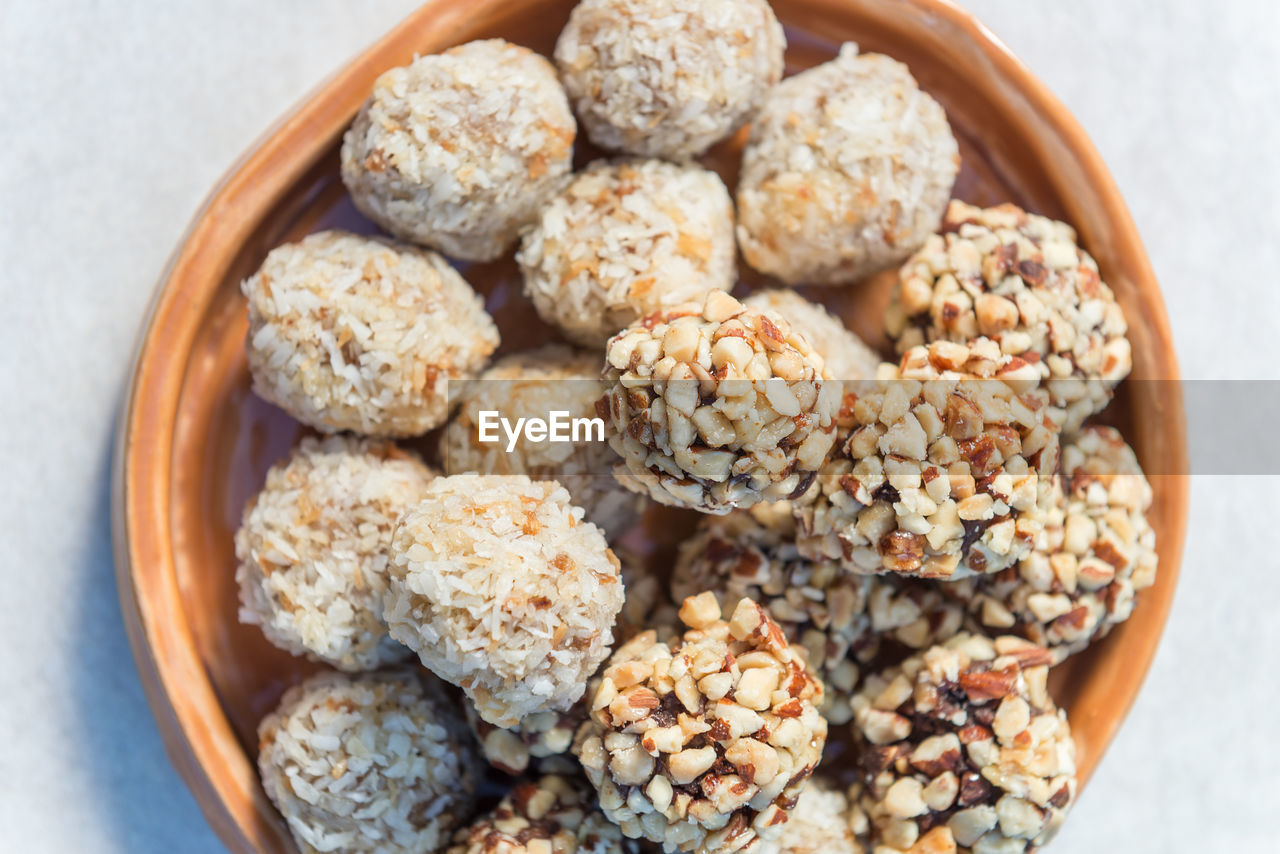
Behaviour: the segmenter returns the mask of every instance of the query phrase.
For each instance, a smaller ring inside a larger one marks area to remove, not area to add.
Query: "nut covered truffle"
[[[840,401],[839,383],[824,382],[822,358],[778,314],[746,307],[723,291],[712,291],[701,305],[693,303],[650,315],[612,338],[606,349],[606,379],[614,384],[599,405],[606,422],[610,445],[624,459],[617,475],[630,488],[646,491],[659,502],[721,514],[738,507],[797,496],[807,490],[833,444]]]
[[[939,224],[959,168],[959,151],[941,106],[921,90],[905,65],[880,54],[859,55],[855,45],[845,44],[837,58],[789,78],[771,90],[754,122],[744,154],[737,192],[738,236],[744,257],[751,266],[791,284],[838,284],[853,281],[902,261],[923,243]]]
[[[885,366],[874,390],[847,399],[841,443],[816,490],[797,503],[800,548],[809,556],[839,559],[856,572],[890,573],[947,580],[1000,571],[1027,555],[1043,530],[1043,515],[1051,504],[1052,477],[1058,461],[1058,431],[1033,367],[1001,352],[994,341],[979,338],[967,346],[940,341],[905,353],[899,366]]]
[[[246,349],[255,392],[305,424],[325,432],[349,431],[369,435],[393,437],[419,435],[446,421],[448,380],[468,377],[480,368],[499,343],[498,331],[475,292],[452,267],[436,253],[337,231],[326,231],[272,250],[256,273],[243,282],[242,291],[248,299],[249,325]]]
[[[590,790],[574,780],[560,775],[547,775],[535,780],[517,784],[492,811],[480,817],[470,826],[457,831],[452,844],[443,854],[633,854],[635,849],[624,839],[619,828],[606,819],[595,804]]]
[[[496,768],[510,775],[523,774],[535,761],[569,753],[576,730],[586,718],[585,704],[581,701],[565,712],[549,711],[535,713],[522,719],[513,727],[506,729],[492,725],[481,719],[471,703],[466,704],[467,721],[478,741],[484,758]]]
[[[744,305],[763,310],[773,310],[784,318],[796,329],[800,331],[813,348],[823,358],[827,375],[834,380],[847,381],[865,381],[875,379],[881,358],[839,319],[821,305],[811,302],[793,290],[785,288],[771,288],[751,294],[743,300]]]
[[[802,649],[788,644],[777,626],[759,605],[743,599],[726,623],[713,595],[707,592],[684,602],[680,618],[691,628],[672,644],[658,643],[652,630],[639,635],[614,653],[591,700],[591,717],[578,735],[574,749],[600,796],[601,809],[631,838],[646,838],[672,851],[705,853],[755,850],[760,842],[777,838],[806,781],[821,757],[828,726],[815,707],[822,701],[823,686],[808,667]]]
[[[783,31],[766,0],[581,0],[556,44],[555,58],[565,87],[590,140],[601,148],[645,156],[682,159],[698,155],[751,119],[769,87],[781,80],[785,42]]]
[[[305,438],[287,460],[270,468],[264,488],[250,501],[235,539],[241,622],[259,625],[270,642],[293,654],[306,655],[347,671],[369,670],[407,657],[408,650],[390,638],[382,618],[382,598],[386,588],[387,549],[399,514],[422,498],[434,475],[425,465],[390,442],[333,436],[322,440]]]
[[[533,442],[522,432],[510,451],[507,437],[497,430],[498,442],[481,442],[480,412],[493,410],[512,420],[520,417],[550,419],[552,411],[567,413],[567,418],[596,417],[595,403],[602,393],[599,356],[560,345],[547,345],[537,349],[503,357],[454,396],[459,408],[440,438],[439,455],[448,473],[476,472],[495,475],[524,474],[536,479],[554,479],[567,489],[574,504],[584,509],[586,518],[612,536],[622,533],[643,512],[644,498],[622,487],[610,473],[617,457],[597,432],[588,431],[571,442],[549,441]]]
[[[443,847],[459,818],[472,810],[479,771],[469,733],[454,710],[440,699],[441,686],[420,670],[405,669],[351,676],[333,672],[322,673],[287,691],[278,707],[258,727],[258,765],[265,790],[283,817],[303,854],[336,851],[373,854],[415,854]]]
[[[392,636],[416,651],[425,666],[463,689],[485,721],[499,727],[514,727],[521,719],[541,711],[567,711],[583,694],[589,677],[609,654],[614,620],[624,601],[618,562],[597,526],[582,521],[583,511],[571,505],[567,491],[554,481],[533,481],[523,476],[456,475],[433,480],[423,501],[404,514],[393,535],[388,590],[384,615]]]
[[[1050,841],[1063,820],[1076,792],[1075,747],[1066,719],[1045,690],[1051,654],[1019,638],[1004,637],[993,640],[964,634],[869,679],[855,700],[854,734],[860,781],[851,792],[856,811],[863,814],[875,852],[1028,852]]]
[[[1057,407],[1065,408],[1064,431],[1075,431],[1088,416],[1104,408],[1114,387],[1131,371],[1132,359],[1125,317],[1110,288],[1101,280],[1095,260],[1077,244],[1075,231],[1067,224],[1025,212],[1010,203],[984,210],[955,200],[949,207],[940,234],[935,235],[903,266],[886,319],[887,330],[901,352],[919,344],[940,340],[964,342],[982,335],[998,342],[1005,353],[1023,358],[1038,369]]]
[[[577,344],[599,348],[616,332],[651,312],[702,299],[713,289],[731,290],[736,279],[732,200],[719,176],[698,166],[649,161],[596,162],[574,177],[572,182],[543,209],[537,225],[525,234],[518,258],[523,272],[525,290],[540,316]]]
[[[343,179],[358,210],[395,236],[434,248],[456,258],[477,261],[495,259],[509,247],[570,171],[576,125],[552,64],[531,50],[497,39],[467,43],[383,73],[344,138],[341,155]]]
[[[809,560],[798,554],[792,517],[787,508],[771,505],[750,511],[703,518],[693,536],[681,543],[671,583],[672,595],[678,600],[711,590],[722,604],[748,598],[763,605],[791,642],[805,647],[809,661],[825,685],[821,713],[833,724],[847,723],[852,714],[849,702],[860,677],[860,665],[873,659],[885,638],[918,650],[953,636],[962,626],[964,608],[930,584],[907,584],[897,577],[854,574],[832,559]]]
[[[1154,584],[1157,568],[1155,534],[1146,517],[1153,494],[1132,450],[1114,428],[1092,425],[1063,445],[1061,487],[1046,529],[1048,543],[1022,559],[1018,566],[981,580],[969,605],[972,615],[985,634],[1006,633],[1022,635],[1052,651],[1057,662],[1080,650],[1132,615],[1136,593]]]

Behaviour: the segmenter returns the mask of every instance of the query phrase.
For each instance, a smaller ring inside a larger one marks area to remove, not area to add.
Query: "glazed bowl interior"
[[[234,852],[294,852],[288,833],[257,783],[255,725],[284,690],[316,667],[277,650],[254,628],[238,623],[232,538],[245,502],[262,484],[267,468],[285,455],[304,431],[286,415],[252,396],[242,345],[248,321],[238,285],[274,246],[327,226],[373,232],[349,203],[338,177],[339,138],[380,71],[467,40],[500,36],[548,54],[573,4],[554,0],[465,2],[429,2],[323,86],[249,152],[210,199],[175,256],[152,305],[122,417],[116,474],[116,544],[122,601],[143,680],[173,761],[196,795],[213,827]],[[845,39],[903,61],[946,109],[964,160],[955,196],[982,205],[1008,201],[1074,224],[1129,317],[1136,379],[1176,379],[1177,370],[1161,297],[1125,207],[1092,146],[1066,112],[978,23],[938,0],[773,0],[788,35],[787,63],[790,73],[830,58]],[[1128,381],[1103,419],[1122,430],[1153,477],[1160,571],[1156,587],[1145,592],[1133,619],[1094,648],[1055,670],[1052,684],[1078,739],[1082,779],[1088,778],[1139,689],[1166,617],[1178,570],[1186,508],[1185,437],[1177,384]],[[492,264],[461,266],[500,324],[505,354],[552,338],[520,293],[518,271],[509,256]],[[885,349],[880,323],[892,276],[882,275],[860,285],[804,291],[837,312],[872,345]],[[696,515],[656,509],[630,538],[660,571]],[[733,187],[742,132],[704,159]],[[597,154],[580,145],[579,163]],[[744,290],[758,283],[744,270]]]

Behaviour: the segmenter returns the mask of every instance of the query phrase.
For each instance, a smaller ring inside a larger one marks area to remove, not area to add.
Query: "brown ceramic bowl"
[[[294,852],[286,828],[261,790],[255,768],[255,725],[287,686],[314,668],[271,647],[256,628],[238,624],[232,538],[244,503],[302,432],[287,416],[251,396],[243,348],[247,314],[237,286],[275,245],[329,225],[372,231],[350,206],[337,175],[339,138],[381,71],[457,43],[498,35],[549,53],[573,0],[431,0],[323,86],[245,155],[210,198],[174,256],[152,302],[121,417],[114,475],[114,533],[120,596],[139,670],[171,758],[221,839],[235,852]],[[1116,186],[1080,127],[1034,77],[974,19],[942,0],[773,0],[788,33],[791,71],[828,59],[844,39],[899,58],[945,107],[961,145],[963,168],[955,195],[984,205],[1008,200],[1075,225],[1130,318],[1136,380],[1178,378],[1166,312],[1147,258]],[[1172,473],[1153,477],[1156,499],[1150,518],[1159,536],[1160,570],[1156,586],[1143,594],[1135,617],[1103,642],[1057,670],[1053,681],[1078,739],[1081,777],[1087,779],[1129,709],[1155,651],[1177,581],[1186,512],[1185,435],[1178,384],[1128,381],[1106,416],[1125,432],[1147,471]],[[506,352],[550,337],[519,293],[518,274],[509,258],[467,270],[501,324]],[[870,342],[884,344],[878,322],[887,297],[888,276],[862,287],[815,291]],[[649,524],[651,552],[660,560],[690,520],[664,512],[661,524]],[[708,159],[734,185],[735,144],[725,144]]]

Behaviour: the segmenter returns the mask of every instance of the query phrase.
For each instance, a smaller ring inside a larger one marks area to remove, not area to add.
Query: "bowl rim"
[[[117,590],[134,661],[170,761],[195,797],[210,827],[227,847],[241,851],[246,840],[255,844],[272,830],[263,823],[272,810],[255,778],[236,781],[243,789],[241,803],[254,803],[254,816],[231,810],[224,783],[217,783],[208,770],[241,747],[226,716],[202,716],[201,710],[221,707],[197,649],[178,587],[169,520],[169,455],[173,443],[176,415],[188,362],[160,357],[177,342],[190,343],[213,289],[190,293],[178,285],[192,278],[221,281],[228,255],[220,248],[241,243],[252,233],[253,218],[245,214],[268,208],[326,152],[360,106],[366,86],[341,85],[378,76],[387,52],[407,52],[424,26],[436,32],[505,0],[466,4],[428,0],[315,87],[264,132],[226,172],[195,213],[158,280],[146,310],[116,424],[111,479],[111,523]],[[1127,247],[1136,286],[1158,293],[1154,272],[1117,185],[1081,124],[1009,48],[971,13],[949,0],[898,0],[940,18],[968,35],[1073,154],[1096,191],[1115,214],[1117,242]],[[1173,539],[1162,541],[1161,573],[1173,576],[1166,596],[1145,606],[1163,609],[1158,631],[1142,636],[1139,683],[1101,739],[1090,744],[1101,756],[1132,707],[1164,631],[1182,557],[1189,486],[1186,464],[1186,426],[1180,385],[1171,382],[1169,446],[1182,457],[1161,482],[1171,495]],[[1173,342],[1164,299],[1156,299],[1144,321],[1157,341]],[[1166,349],[1173,380],[1180,374],[1171,342]],[[140,580],[145,574],[151,597],[139,597]],[[165,330],[167,348],[156,341],[158,328]],[[328,90],[341,92],[331,98],[317,97]]]

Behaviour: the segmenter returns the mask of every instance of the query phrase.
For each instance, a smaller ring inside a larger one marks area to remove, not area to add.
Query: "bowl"
[[[137,666],[171,760],[194,794],[213,828],[232,852],[296,852],[283,822],[264,794],[256,772],[256,725],[285,689],[316,667],[269,646],[257,628],[238,624],[232,537],[245,502],[304,430],[251,393],[242,343],[248,321],[238,285],[275,245],[327,226],[373,231],[349,203],[337,174],[340,137],[382,70],[471,39],[501,36],[548,54],[573,5],[572,0],[431,0],[324,84],[246,153],[207,200],[169,264],[149,308],[120,418],[114,469],[113,521],[119,594]],[[1094,770],[1137,693],[1156,649],[1177,580],[1187,506],[1185,423],[1179,386],[1178,371],[1161,295],[1129,214],[1101,159],[1077,123],[1015,57],[972,17],[942,0],[773,0],[788,33],[789,72],[829,59],[845,39],[902,60],[947,110],[964,159],[955,195],[980,205],[1008,201],[1074,224],[1129,317],[1135,370],[1104,417],[1124,431],[1153,482],[1155,501],[1150,517],[1158,537],[1160,568],[1156,586],[1144,592],[1134,617],[1093,648],[1055,669],[1052,684],[1078,738],[1081,785]],[[521,349],[551,337],[520,293],[518,272],[510,257],[463,271],[482,293],[503,331],[503,352]],[[892,276],[882,275],[861,286],[810,291],[876,347],[886,345],[879,325]],[[648,518],[645,531],[652,559],[662,562],[691,521],[665,509]],[[707,158],[733,187],[742,133]]]

